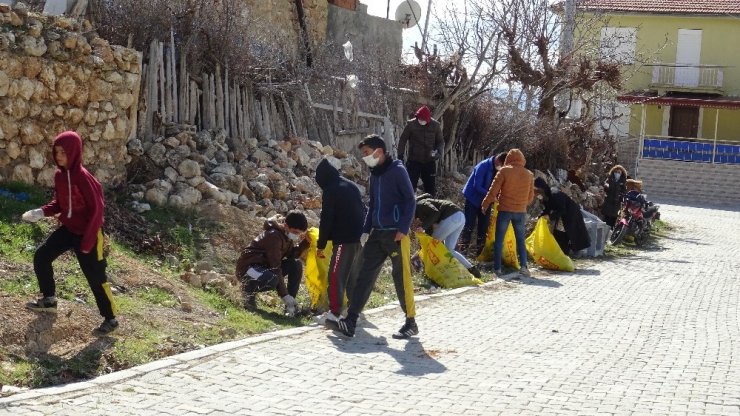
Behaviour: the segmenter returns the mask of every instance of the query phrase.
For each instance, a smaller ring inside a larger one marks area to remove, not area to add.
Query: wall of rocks
[[[282,46],[290,47],[292,54],[297,54],[302,43],[301,38],[301,28],[298,18],[295,0],[244,0],[247,9],[254,18],[255,23],[262,25],[269,31],[270,35],[278,39],[284,39],[289,41]],[[309,37],[313,46],[322,45],[326,39],[328,12],[328,0],[303,0],[303,5]]]
[[[321,206],[321,190],[315,182],[315,169],[322,158],[326,158],[346,177],[361,183],[367,175],[367,171],[354,156],[317,142],[294,138],[282,141],[260,141],[254,137],[246,140],[246,149],[235,149],[222,128],[216,131],[182,132],[174,136],[142,141],[134,139],[129,142],[128,149],[133,160],[129,167],[132,183],[129,187],[135,210],[141,212],[151,209],[152,205],[174,207],[182,210],[195,209],[211,200],[224,205],[235,205],[254,216],[267,217],[294,209],[306,210],[311,223],[318,223],[317,213]]]
[[[126,177],[126,164],[129,160],[126,143],[135,126],[140,78],[141,55],[135,50],[113,45],[94,35],[88,23],[64,17],[51,17],[30,13],[26,4],[19,2],[11,7],[0,3],[0,127],[0,179],[51,186],[55,167],[50,157],[50,143],[57,134],[65,130],[76,130],[82,135],[85,145],[84,159],[87,166],[102,182],[110,185],[123,182]]]

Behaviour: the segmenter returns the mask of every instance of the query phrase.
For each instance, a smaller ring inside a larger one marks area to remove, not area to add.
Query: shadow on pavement
[[[398,374],[418,377],[428,374],[444,373],[447,369],[445,366],[437,361],[434,357],[443,353],[439,351],[426,351],[418,338],[411,338],[406,341],[403,351],[389,346],[386,337],[382,336],[376,337],[368,333],[362,327],[358,327],[354,338],[348,339],[332,333],[327,336],[339,351],[352,354],[381,353],[388,354],[398,362],[402,367],[395,372]]]
[[[576,269],[573,273],[574,275],[585,276],[598,276],[602,273],[601,272],[600,270],[592,269]]]
[[[520,281],[523,284],[546,287],[554,288],[558,288],[562,286],[562,284],[554,280],[544,279],[540,278],[526,277],[522,277]]]

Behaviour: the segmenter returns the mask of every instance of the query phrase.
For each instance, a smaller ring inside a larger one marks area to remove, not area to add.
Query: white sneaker
[[[521,268],[519,272],[521,276],[526,277],[531,277],[531,274],[527,267],[523,267],[525,268]]]
[[[328,311],[318,316],[314,317],[315,322],[319,325],[326,325],[327,320],[338,321],[339,317],[335,316],[332,312]]]

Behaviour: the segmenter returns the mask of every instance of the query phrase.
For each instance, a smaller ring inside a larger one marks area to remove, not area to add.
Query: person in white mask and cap
[[[441,124],[436,120],[432,118],[431,110],[426,106],[422,106],[415,113],[415,118],[408,120],[399,140],[398,147],[398,157],[406,161],[405,165],[407,169],[413,189],[417,189],[419,178],[423,181],[424,191],[432,196],[436,196],[436,162],[444,155],[445,145]]]
[[[418,334],[418,329],[415,319],[415,309],[413,285],[411,278],[410,255],[408,249],[404,250],[402,240],[409,232],[415,211],[416,203],[414,193],[408,173],[403,164],[386,153],[386,145],[383,139],[374,134],[366,137],[359,143],[358,147],[363,155],[363,160],[370,168],[369,193],[369,204],[363,227],[364,242],[357,278],[346,318],[326,321],[326,326],[349,337],[354,337],[358,317],[368,300],[384,262],[390,257],[392,265],[392,276],[398,299],[406,319],[403,325],[392,337],[399,339],[405,339]]]

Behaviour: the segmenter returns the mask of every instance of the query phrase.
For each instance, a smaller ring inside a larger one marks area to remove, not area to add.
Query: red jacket
[[[84,252],[91,252],[96,244],[98,232],[103,224],[104,200],[102,186],[92,174],[82,166],[82,140],[76,132],[67,131],[60,134],[55,138],[53,146],[61,146],[65,151],[67,158],[67,168],[58,166],[54,176],[55,196],[53,200],[42,207],[45,216],[51,216],[59,214],[58,219],[69,231],[82,237],[80,249]]]

